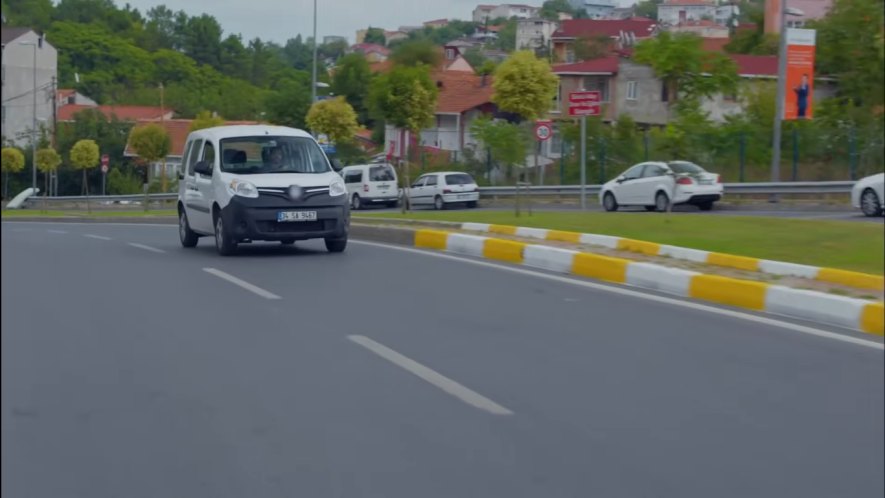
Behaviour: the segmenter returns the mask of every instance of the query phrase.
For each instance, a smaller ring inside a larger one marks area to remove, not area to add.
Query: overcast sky
[[[207,13],[216,17],[226,34],[241,33],[245,42],[256,37],[281,44],[300,33],[306,38],[312,35],[313,0],[256,0],[234,1],[204,0],[115,0],[121,6],[128,3],[144,14],[154,6],[164,4],[173,11],[183,10],[192,16]],[[482,0],[318,0],[317,34],[320,40],[327,35],[345,36],[353,44],[356,30],[369,26],[393,29],[403,25],[420,25],[425,21],[441,18],[471,20],[473,8]]]

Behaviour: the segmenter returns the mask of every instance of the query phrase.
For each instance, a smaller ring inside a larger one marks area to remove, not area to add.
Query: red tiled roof
[[[483,28],[490,32],[497,33],[501,31],[504,27],[505,26],[495,25],[491,25],[486,28]]]
[[[611,56],[575,63],[554,65],[552,69],[555,74],[575,74],[594,73],[617,74],[619,65],[619,57],[615,56]]]
[[[73,96],[76,92],[76,90],[72,89],[58,89],[56,92],[56,96],[57,100],[61,101],[66,99],[71,96]]]
[[[730,42],[730,38],[702,38],[702,49],[707,52],[723,52],[725,51],[724,47]]]
[[[365,43],[362,43],[351,46],[354,51],[359,51],[365,54],[373,52],[381,54],[386,56],[390,54],[390,50],[383,46],[377,44]]]
[[[139,120],[133,129],[151,124],[157,124],[163,127],[169,135],[171,141],[170,156],[183,156],[187,137],[189,133],[190,126],[193,120],[189,119],[171,119],[163,121],[147,120]],[[258,124],[258,122],[252,121],[226,121],[224,125],[243,125]],[[130,157],[137,157],[137,154],[131,148],[128,141],[123,156]]]
[[[462,113],[474,108],[490,103],[493,92],[492,77],[487,77],[485,85],[482,85],[482,77],[471,73],[455,71],[435,71],[432,76],[433,80],[437,83],[439,90],[436,113]]]
[[[425,26],[430,25],[447,25],[449,21],[446,19],[437,19],[435,20],[427,21],[423,23]]]
[[[619,36],[621,32],[633,32],[637,39],[647,38],[651,36],[657,22],[646,19],[637,19],[618,20],[604,20],[576,19],[563,21],[559,29],[556,30],[553,35],[554,38],[576,38],[584,36],[596,36],[600,35],[614,37]]]
[[[114,106],[107,105],[99,106],[68,104],[59,107],[57,118],[60,121],[72,121],[75,114],[87,109],[95,109],[99,111],[109,119],[113,116],[122,121],[136,121],[144,119],[159,119],[164,115],[170,117],[173,113],[172,109],[161,109],[160,107],[120,105]]]
[[[738,74],[741,76],[767,76],[776,77],[778,72],[778,56],[732,54],[729,56],[734,60],[738,67]]]

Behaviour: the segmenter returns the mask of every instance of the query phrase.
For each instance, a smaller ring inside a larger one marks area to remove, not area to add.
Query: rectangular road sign
[[[599,105],[574,105],[574,104],[569,107],[569,116],[596,116],[601,114],[601,109]]]
[[[584,104],[595,103],[599,103],[601,100],[599,91],[578,91],[574,92],[569,92],[569,103],[580,103]]]

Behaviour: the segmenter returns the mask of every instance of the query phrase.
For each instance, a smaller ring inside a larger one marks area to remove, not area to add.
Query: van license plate
[[[280,222],[317,221],[317,211],[282,211],[278,213],[277,221]]]

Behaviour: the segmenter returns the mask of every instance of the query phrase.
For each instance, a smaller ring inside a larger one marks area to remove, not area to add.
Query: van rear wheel
[[[360,195],[354,194],[352,198],[351,205],[351,209],[354,210],[360,210],[361,208],[361,200],[359,196]]]
[[[186,248],[192,248],[196,246],[200,237],[190,228],[184,208],[181,208],[179,212],[179,232],[181,245]]]

